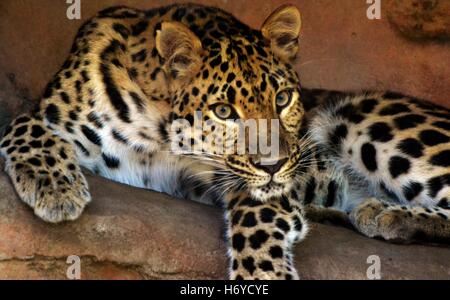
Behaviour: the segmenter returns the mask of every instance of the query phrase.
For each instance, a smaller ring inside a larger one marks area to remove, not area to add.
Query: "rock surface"
[[[66,259],[74,254],[81,258],[81,278],[86,279],[226,279],[227,263],[225,243],[222,237],[222,216],[218,208],[171,198],[166,195],[122,185],[94,176],[87,176],[94,200],[78,221],[57,225],[46,224],[33,215],[32,211],[18,199],[6,174],[0,171],[0,279],[65,279],[68,266]],[[313,229],[307,239],[296,246],[296,264],[302,279],[367,279],[367,260],[370,255],[376,255],[380,258],[382,279],[450,279],[450,246],[395,245],[363,237],[347,229],[312,223]],[[2,160],[0,168],[4,169]]]
[[[396,1],[388,1],[386,2],[389,19],[404,35],[412,39],[420,40],[429,39],[436,39],[444,41],[450,41],[450,1],[428,0],[398,0]]]
[[[421,43],[413,42],[398,33],[388,20],[388,14],[396,12],[387,3],[400,1],[381,1],[382,12],[380,20],[369,20],[365,14],[369,6],[366,1],[356,0],[337,1],[333,0],[245,0],[191,0],[194,2],[217,6],[233,13],[240,19],[255,28],[259,28],[267,16],[280,5],[288,2],[296,5],[302,13],[302,23],[300,52],[296,67],[300,75],[304,86],[330,89],[347,90],[371,89],[376,90],[392,90],[433,101],[450,107],[450,88],[449,43],[439,43],[433,42]],[[100,10],[113,5],[125,4],[131,7],[148,9],[177,2],[164,0],[143,1],[139,0],[117,0],[81,1],[81,20],[69,20],[66,16],[67,5],[64,1],[42,0],[23,0],[21,1],[0,1],[0,115],[5,114],[12,117],[28,109],[34,105],[54,73],[58,71],[68,54],[74,37],[81,24]],[[450,15],[444,11],[443,20],[449,23]],[[447,1],[440,0],[441,6],[446,6]]]

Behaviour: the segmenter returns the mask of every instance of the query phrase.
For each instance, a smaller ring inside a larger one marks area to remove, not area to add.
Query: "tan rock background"
[[[207,0],[193,2],[215,5],[231,12],[257,29],[266,17],[278,6],[286,2],[296,4],[302,12],[303,21],[300,56],[296,65],[304,86],[344,90],[353,89],[392,90],[431,100],[449,106],[450,82],[450,45],[442,40],[413,41],[398,32],[408,32],[407,28],[425,35],[439,32],[441,37],[448,36],[449,24],[449,0],[423,0],[381,1],[382,12],[380,20],[370,20],[366,17],[367,3],[361,0],[336,1],[332,0]],[[146,9],[178,1],[154,0],[150,1],[136,0],[103,0],[95,1],[81,0],[82,20],[69,20],[66,16],[67,5],[64,0],[1,0],[0,5],[0,108],[0,116],[7,113],[15,115],[20,111],[27,109],[38,99],[46,84],[65,59],[77,30],[80,25],[99,10],[112,5],[125,4],[129,6]],[[428,2],[429,6],[413,6],[417,2],[421,3]],[[418,15],[416,23],[410,22],[411,16]],[[389,19],[394,20],[398,20],[396,27],[390,24]],[[417,22],[423,25],[417,27]]]
[[[5,174],[0,171],[0,278],[65,278],[67,255],[79,255],[82,259],[82,278],[144,278],[226,278],[226,261],[224,243],[221,238],[221,217],[218,209],[172,199],[164,195],[123,186],[95,177],[89,177],[94,202],[77,222],[56,226],[45,224],[32,216],[32,212],[18,200]],[[367,3],[361,0],[290,0],[302,11],[303,21],[300,56],[296,65],[304,86],[343,90],[373,89],[378,90],[388,89],[431,100],[450,107],[450,45],[446,40],[448,36],[448,5],[446,0],[424,0],[435,6],[413,6],[417,1],[382,1],[381,20],[370,20],[366,18]],[[145,9],[169,3],[162,0],[145,1],[141,0],[81,0],[82,20],[67,20],[66,15],[67,6],[64,0],[0,0],[0,128],[3,121],[31,108],[37,101],[46,84],[64,60],[78,27],[97,11],[108,6],[122,4]],[[315,224],[309,239],[297,247],[297,266],[302,277],[310,279],[366,279],[367,257],[375,253],[381,257],[383,278],[432,279],[450,279],[450,248],[426,246],[398,246],[362,237],[345,229]],[[253,27],[259,27],[271,11],[286,1],[242,0],[207,0],[197,2],[215,5],[230,11]]]
[[[414,40],[430,40],[435,39],[439,41],[446,42],[450,41],[450,1],[434,0],[398,0],[394,1],[389,1],[385,2],[387,7],[386,12],[391,23],[401,32],[406,36]]]

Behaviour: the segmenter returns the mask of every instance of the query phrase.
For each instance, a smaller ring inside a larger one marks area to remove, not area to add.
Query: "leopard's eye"
[[[288,106],[290,103],[292,99],[292,90],[286,90],[279,92],[276,96],[276,102],[277,110],[280,110]]]
[[[239,118],[236,112],[232,106],[226,104],[222,104],[220,103],[218,104],[213,104],[211,108],[214,112],[217,117],[224,120],[229,119],[237,119]]]

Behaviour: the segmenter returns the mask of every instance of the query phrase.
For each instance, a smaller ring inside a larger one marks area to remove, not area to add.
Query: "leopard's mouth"
[[[269,183],[261,186],[255,187],[250,187],[249,189],[250,193],[254,198],[259,200],[266,201],[272,198],[278,198],[289,193],[291,190],[293,186],[291,182],[281,184],[270,181]]]
[[[261,168],[257,168],[247,160],[242,160],[240,161],[236,158],[232,158],[227,160],[228,171],[239,179],[238,181],[246,184],[240,186],[245,190],[255,199],[265,201],[274,198],[278,198],[284,195],[288,195],[291,191],[294,185],[295,181],[289,170],[281,169],[287,160],[283,161],[280,167],[272,173],[268,170]],[[247,170],[242,167],[248,166]]]

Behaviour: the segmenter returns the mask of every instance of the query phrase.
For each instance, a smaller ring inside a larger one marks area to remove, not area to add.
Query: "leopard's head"
[[[291,64],[296,56],[298,48],[298,38],[301,25],[300,13],[295,6],[282,6],[273,12],[262,25],[261,30],[253,30],[239,22],[229,15],[221,12],[213,17],[215,22],[197,24],[196,28],[203,28],[200,36],[181,23],[173,22],[164,22],[156,37],[158,51],[165,60],[165,69],[173,98],[173,106],[171,139],[173,147],[185,154],[189,154],[203,161],[217,166],[225,187],[245,188],[255,197],[263,200],[289,193],[295,183],[295,177],[299,171],[303,150],[298,139],[304,113],[299,91],[299,78]]]

